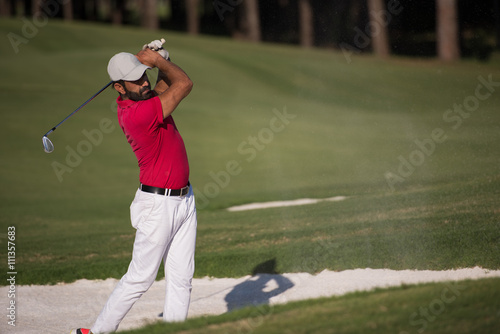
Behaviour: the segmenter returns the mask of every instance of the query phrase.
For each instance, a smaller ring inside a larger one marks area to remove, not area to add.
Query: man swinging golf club
[[[132,258],[127,272],[118,283],[91,329],[80,328],[72,330],[71,334],[98,334],[116,331],[120,323],[136,301],[148,290],[155,280],[160,264],[163,260],[165,271],[166,293],[162,320],[169,322],[182,321],[186,319],[190,302],[191,284],[194,271],[194,259],[197,222],[194,196],[189,181],[189,165],[183,140],[177,129],[171,114],[192,89],[192,82],[182,69],[169,61],[168,52],[161,47],[165,40],[156,40],[146,45],[138,54],[119,53],[111,58],[108,65],[108,71],[114,88],[118,93],[118,121],[137,158],[140,169],[140,184],[130,208],[132,226],[136,229]],[[145,71],[150,68],[158,68],[158,79],[153,91]]]

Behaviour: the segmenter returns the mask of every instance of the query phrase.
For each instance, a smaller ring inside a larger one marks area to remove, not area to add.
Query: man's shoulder
[[[157,97],[154,97],[149,99],[140,101],[134,101],[126,106],[125,108],[118,108],[118,116],[121,122],[126,123],[131,125],[134,124],[134,127],[143,125],[147,127],[151,127],[156,123],[158,124],[163,122],[162,116],[161,103]]]
[[[161,102],[160,102],[158,97],[156,96],[146,100],[137,101],[127,100],[117,100],[118,107],[118,111],[122,111],[135,110],[139,109],[155,107],[159,105],[161,106]]]

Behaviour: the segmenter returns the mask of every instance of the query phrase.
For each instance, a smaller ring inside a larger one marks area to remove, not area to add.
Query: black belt
[[[146,192],[156,194],[167,196],[183,196],[187,195],[189,191],[190,183],[188,182],[187,186],[184,187],[180,189],[169,189],[156,187],[145,185],[141,183],[139,188],[141,189],[139,190]]]

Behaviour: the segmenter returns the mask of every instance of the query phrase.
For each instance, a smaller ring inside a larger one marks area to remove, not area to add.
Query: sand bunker
[[[264,274],[235,278],[212,279],[208,278],[194,279],[189,317],[221,314],[246,305],[268,304],[273,305],[298,300],[328,296],[342,295],[350,292],[410,284],[445,281],[454,281],[492,277],[500,277],[500,270],[488,270],[477,268],[441,271],[421,271],[407,270],[399,271],[384,269],[358,269],[339,272],[324,271],[316,275],[298,273],[278,275]],[[31,334],[54,334],[69,333],[71,328],[91,326],[118,281],[114,279],[98,280],[99,281],[81,280],[74,283],[49,286],[16,286],[16,327],[7,325],[7,300],[8,287],[0,287],[0,295],[4,296],[2,300],[3,319],[0,323],[0,333]],[[156,281],[151,288],[134,306],[122,323],[119,330],[136,328],[158,320],[163,307],[164,281]]]
[[[285,201],[277,201],[267,202],[253,203],[235,206],[227,208],[228,211],[241,211],[250,210],[271,208],[280,207],[297,206],[302,205],[315,204],[324,201],[341,201],[346,199],[348,197],[342,196],[335,196],[335,197],[320,199],[312,199],[308,198],[300,199]]]

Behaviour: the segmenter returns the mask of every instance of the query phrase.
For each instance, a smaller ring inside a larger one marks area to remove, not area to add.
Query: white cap
[[[112,81],[124,80],[127,81],[134,81],[140,79],[144,73],[146,69],[152,68],[143,64],[138,60],[136,56],[130,53],[122,52],[113,56],[110,60],[107,67],[108,73]]]

